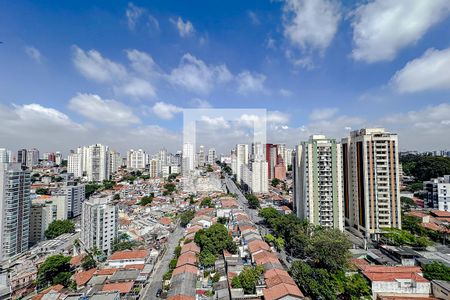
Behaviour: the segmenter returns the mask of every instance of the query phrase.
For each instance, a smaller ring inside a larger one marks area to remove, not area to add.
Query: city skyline
[[[60,151],[66,155],[71,148],[98,143],[107,145],[123,154],[130,148],[155,152],[163,146],[173,152],[182,148],[182,108],[264,108],[268,111],[267,142],[286,143],[290,148],[318,133],[340,140],[352,130],[370,127],[382,127],[399,135],[400,150],[437,150],[450,148],[449,141],[441,138],[450,129],[448,100],[450,55],[448,26],[450,7],[447,1],[421,2],[383,1],[361,2],[316,1],[308,2],[288,0],[215,3],[172,1],[156,1],[150,4],[139,1],[114,3],[81,1],[76,4],[21,1],[2,4],[0,23],[0,59],[3,66],[0,71],[0,114],[2,121],[0,132],[3,147],[13,150],[36,147],[42,152]],[[209,141],[220,152],[228,151],[234,144],[244,142],[245,134],[239,127],[219,119],[204,119]],[[377,34],[376,19],[387,15],[390,10],[396,14],[379,25]],[[414,29],[407,25],[410,20],[418,21]]]

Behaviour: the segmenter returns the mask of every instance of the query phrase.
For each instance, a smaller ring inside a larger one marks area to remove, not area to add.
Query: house
[[[366,266],[362,266],[362,274],[370,281],[374,299],[375,298],[380,295],[388,295],[393,296],[397,295],[408,296],[419,296],[428,297],[431,292],[431,285],[429,281],[422,276],[421,269],[420,267],[403,266],[392,266],[368,265]]]
[[[176,267],[180,267],[186,265],[191,265],[196,266],[197,264],[197,257],[196,253],[192,252],[185,252],[179,256]]]
[[[147,250],[126,250],[122,251],[118,251],[112,254],[107,260],[107,262],[110,267],[117,268],[122,268],[128,265],[146,264],[145,263],[147,258],[149,254]]]
[[[115,291],[120,293],[121,297],[125,297],[126,295],[130,294],[134,285],[134,282],[132,281],[128,281],[130,282],[122,282],[108,283],[104,285],[103,286],[102,291],[105,292],[110,292]]]
[[[434,296],[439,299],[449,299],[450,297],[450,283],[449,281],[437,280],[433,280],[432,283],[432,291]]]
[[[77,285],[78,290],[79,289],[85,286],[91,279],[96,272],[97,271],[96,268],[92,268],[92,269],[86,271],[82,271],[74,274],[73,276]]]
[[[191,242],[182,246],[180,254],[182,255],[183,254],[188,252],[192,252],[196,254],[200,253],[200,247],[195,244],[194,242]]]
[[[248,250],[252,257],[256,254],[262,251],[270,251],[271,249],[269,245],[264,241],[256,239],[251,241],[248,244]]]

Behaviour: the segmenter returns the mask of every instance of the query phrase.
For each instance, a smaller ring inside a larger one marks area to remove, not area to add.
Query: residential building
[[[375,235],[375,238],[385,228],[401,228],[401,214],[398,146],[398,139],[397,134],[387,132],[382,128],[368,128],[351,132],[350,136],[342,140],[343,169],[344,179],[344,208],[346,222],[355,233],[367,237]]]
[[[278,160],[277,158],[277,163],[274,168],[274,175],[273,177],[275,178],[283,181],[286,180],[286,167],[283,160],[279,154]]]
[[[329,228],[333,228],[344,229],[343,205],[343,179],[342,166],[341,145],[334,140],[321,135],[312,135],[309,140],[298,145],[295,152],[293,169],[294,177],[294,204],[297,216],[314,224]]]
[[[147,156],[144,150],[140,149],[136,150],[132,149],[127,152],[127,168],[133,170],[141,170],[145,169],[147,162]]]
[[[210,148],[208,151],[208,156],[207,160],[208,164],[212,165],[215,164],[217,158],[216,151],[214,148]]]
[[[0,148],[0,163],[7,163],[12,162],[12,153],[11,151],[4,148]]]
[[[275,167],[277,163],[278,154],[277,145],[273,144],[266,144],[265,151],[265,156],[266,160],[268,163],[268,175],[269,179],[273,179],[275,175]]]
[[[55,154],[55,164],[57,165],[61,165],[63,160],[62,154],[61,153],[57,151]]]
[[[198,166],[204,166],[206,161],[205,150],[203,145],[200,145],[198,155],[197,153],[198,159],[197,158]]]
[[[248,145],[246,144],[237,144],[236,147],[236,180],[239,184],[243,178],[243,168],[244,166],[248,165],[249,159]]]
[[[292,166],[293,158],[293,149],[287,148],[286,151],[286,157],[285,161],[284,161],[287,168],[291,167]]]
[[[82,153],[75,153],[73,152],[68,155],[67,162],[67,173],[72,174],[73,174],[74,178],[79,178],[83,177],[83,163],[82,161],[83,157]]]
[[[264,160],[260,159],[256,159],[255,161],[251,162],[252,173],[252,177],[251,191],[254,193],[267,193],[268,191],[268,166],[267,168],[268,163]]]
[[[51,205],[47,205],[43,203],[33,203],[31,207],[30,221],[29,234],[29,245],[30,247],[36,244],[45,239],[45,235],[44,234],[48,227],[50,223],[54,220],[53,217],[55,213],[53,211],[54,207]]]
[[[74,218],[80,215],[82,211],[82,203],[85,198],[85,185],[74,181],[67,181],[63,188],[64,194],[66,198],[67,208],[67,218]]]
[[[183,144],[182,163],[182,169],[183,175],[188,175],[190,172],[194,170],[194,164],[195,156],[193,146],[191,143],[185,143]]]
[[[33,148],[28,150],[27,149],[26,158],[26,166],[29,168],[31,168],[39,164],[39,150],[35,148]]]
[[[151,178],[155,178],[158,177],[158,160],[154,159],[151,159],[149,165],[149,174]]]
[[[435,178],[428,181],[424,182],[424,190],[427,192],[425,202],[426,207],[429,208],[445,211],[450,211],[450,175],[445,175],[442,177]]]
[[[0,261],[21,253],[27,250],[29,245],[29,226],[31,205],[30,192],[31,182],[30,171],[22,169],[21,163],[0,163],[0,254]]]
[[[109,254],[111,251],[111,247],[114,241],[118,236],[118,207],[111,203],[112,197],[110,196],[100,195],[90,197],[90,199],[83,202],[82,206],[81,227],[81,241],[84,248],[89,249],[96,247],[105,254]]]
[[[18,150],[17,158],[17,162],[21,164],[22,166],[26,166],[27,164],[27,150],[25,149],[22,149]]]
[[[109,155],[110,156],[109,160],[110,166],[110,170],[111,174],[113,174],[117,172],[120,168],[122,164],[122,159],[119,152],[118,152],[114,150],[110,150]]]
[[[100,182],[104,180],[108,180],[110,177],[109,151],[109,147],[99,144],[95,144],[88,147],[85,147],[83,156],[86,158],[86,162],[84,163],[84,157],[83,159],[83,163],[86,168],[87,180],[90,181]]]

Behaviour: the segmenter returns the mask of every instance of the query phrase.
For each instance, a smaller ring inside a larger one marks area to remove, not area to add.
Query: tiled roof
[[[169,225],[173,222],[172,221],[171,219],[166,217],[163,217],[159,219],[159,223],[163,224],[164,225]]]
[[[128,259],[126,260],[137,259],[145,259],[148,255],[148,251],[146,250],[126,250],[122,251],[119,251],[112,254],[108,259],[108,261],[117,260],[123,260]]]
[[[361,270],[368,272],[375,273],[421,273],[421,269],[420,267],[412,266],[393,266],[373,265],[361,265]]]
[[[197,257],[195,253],[191,252],[188,252],[181,254],[179,258],[176,266],[179,267],[188,264],[192,265],[196,265],[197,263]]]
[[[383,272],[377,273],[364,271],[363,274],[371,281],[384,281],[382,282],[391,281],[395,281],[399,279],[409,279],[413,280],[417,282],[429,282],[428,280],[416,273],[412,272],[407,272],[403,273],[397,272],[390,273],[392,272]]]
[[[197,246],[194,242],[190,242],[190,243],[183,245],[182,249],[181,250],[181,254],[183,254],[187,252],[191,252],[198,253],[200,252],[200,247]]]
[[[181,295],[173,295],[175,296],[168,297],[167,300],[194,300],[197,299],[193,296]]]
[[[71,258],[70,263],[73,266],[77,266],[81,265],[82,261],[86,255],[87,254],[79,254],[81,255],[74,256]]]
[[[145,266],[145,264],[129,264],[131,265],[127,265],[126,264],[125,269],[130,269],[143,270]]]
[[[130,282],[111,283],[109,283],[104,285],[102,289],[102,291],[118,291],[122,294],[125,294],[130,292],[134,284],[134,282],[132,281]]]
[[[59,284],[50,287],[42,291],[38,294],[34,296],[33,296],[32,300],[39,300],[43,298],[46,294],[53,291],[56,292],[60,292],[64,287],[63,285]]]
[[[299,299],[305,298],[304,297],[304,296],[300,290],[296,285],[282,283],[277,285],[270,288],[263,289],[263,293],[264,297],[265,300],[275,300],[280,299],[287,296],[295,297]]]
[[[202,229],[203,228],[199,225],[194,225],[188,228],[187,229],[186,231],[188,235],[189,234],[196,233],[198,231]]]
[[[118,270],[114,268],[104,268],[106,269],[97,270],[95,274],[96,275],[112,275]]]
[[[261,240],[253,240],[248,243],[248,248],[250,252],[252,254],[262,250],[269,251],[270,251],[270,249],[269,245],[265,242]]]
[[[254,255],[253,257],[257,265],[262,265],[266,263],[279,263],[279,261],[277,257],[274,253],[266,251],[262,251]]]
[[[440,217],[450,217],[450,212],[438,210],[435,210],[431,211],[431,214],[439,218]]]
[[[187,264],[176,268],[175,268],[172,274],[172,276],[174,276],[178,274],[185,273],[190,273],[197,274],[198,269],[197,267],[192,265]]]
[[[93,276],[96,271],[97,271],[96,268],[92,268],[92,269],[74,274],[74,276],[77,286],[82,286],[86,284]]]

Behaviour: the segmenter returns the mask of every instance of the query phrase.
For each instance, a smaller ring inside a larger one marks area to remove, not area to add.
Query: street
[[[169,237],[166,247],[167,247],[165,252],[162,257],[156,264],[147,284],[144,288],[141,299],[155,299],[158,289],[162,288],[163,279],[163,275],[169,270],[169,263],[173,256],[174,251],[179,241],[183,236],[184,232],[184,228],[178,226],[174,231]]]

